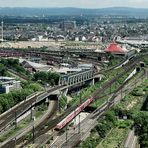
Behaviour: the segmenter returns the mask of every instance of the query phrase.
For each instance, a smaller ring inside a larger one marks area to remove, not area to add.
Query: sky
[[[87,8],[96,8],[113,7],[118,7],[116,6],[125,7],[131,7],[144,8],[148,8],[148,0],[0,0],[0,7],[70,7]]]

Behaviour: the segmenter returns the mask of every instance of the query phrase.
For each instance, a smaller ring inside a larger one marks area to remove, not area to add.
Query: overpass
[[[36,95],[22,102],[16,107],[14,109],[10,109],[10,112],[9,112],[3,116],[2,114],[0,117],[0,131],[3,129],[5,129],[5,127],[14,121],[18,118],[23,114],[29,110],[38,103],[46,99],[50,96],[52,95],[58,97],[56,96],[60,94],[60,91],[64,91],[66,95],[68,89],[69,89],[72,87],[77,87],[78,85],[82,85],[86,82],[94,79],[97,78],[101,79],[102,75],[102,73],[94,73],[96,72],[92,70],[94,69],[89,69],[91,70],[84,71],[78,72],[80,73],[75,73],[71,74],[66,77],[66,76],[61,77],[59,84],[60,84],[59,86],[55,86],[54,88],[47,89],[44,93]],[[141,57],[137,57],[136,60],[132,60],[132,67],[137,63],[137,60]],[[148,54],[146,53],[142,54],[139,56],[145,56]],[[121,66],[123,64],[123,60],[120,64]],[[119,65],[119,63],[118,65],[117,63],[117,68]],[[108,70],[108,71],[112,69],[112,68]],[[129,63],[130,65],[131,63],[131,62]],[[113,68],[115,68],[114,66]],[[105,70],[104,72],[106,72]]]
[[[36,94],[23,101],[18,105],[16,107],[12,108],[4,115],[2,114],[0,117],[0,124],[1,122],[0,128],[0,132],[12,122],[17,120],[17,118],[18,118],[34,107],[37,104],[46,99],[47,102],[49,98],[49,96],[51,96],[55,97],[56,100],[60,95],[60,93],[63,92],[65,96],[67,93],[69,88],[74,87],[78,87],[76,86],[85,84],[86,81],[93,80],[95,76],[94,71],[92,70],[85,70],[87,71],[82,71],[77,73],[69,74],[71,75],[61,77],[60,82],[59,80],[59,85],[52,88],[50,88],[46,89],[46,92],[37,94],[36,96]],[[6,117],[6,121],[5,119]]]
[[[100,80],[102,79],[103,75],[100,73],[94,73],[96,72],[92,69],[88,70],[84,70],[79,72],[72,73],[68,75],[61,76],[59,80],[59,85],[54,88],[50,89],[47,89],[46,92],[38,97],[37,98],[35,103],[38,103],[47,98],[51,95],[55,95],[55,96],[60,94],[60,92],[61,90],[64,94],[65,95],[67,94],[68,90],[69,89],[73,87],[77,87],[78,85],[82,85],[89,81],[92,84],[94,84],[94,79],[96,78]]]
[[[47,90],[46,94],[38,96],[37,98],[34,98],[34,102],[32,101],[34,104],[41,101],[46,98],[50,95],[54,94],[53,93],[54,91],[54,93],[58,90],[63,90],[63,89],[71,87],[71,84],[69,87],[68,82],[67,84],[59,86],[56,87],[51,89]],[[128,71],[135,66],[136,66],[137,61],[134,61],[134,63],[129,65],[127,69],[125,69],[125,71],[121,73],[117,76],[115,77],[117,78],[112,79],[109,83],[105,84],[103,88],[102,87],[100,91],[100,88],[94,95],[95,97],[93,98],[96,98],[96,93],[98,95],[99,94],[103,91],[113,83],[117,82],[116,81],[116,79],[117,79],[127,72]],[[92,75],[92,79],[95,78],[96,75],[97,77],[98,73],[95,73],[93,77]],[[87,80],[91,80],[89,79],[91,78],[87,79],[83,82],[86,82]],[[76,83],[72,84],[74,85],[78,84]],[[78,82],[79,83],[82,83],[80,82],[82,81]],[[40,96],[41,100],[39,98]]]
[[[79,86],[77,85],[81,85],[85,84],[85,82],[91,81],[93,84],[95,78],[100,79],[102,78],[102,73],[97,73],[92,69],[88,70],[87,70],[76,73],[73,73],[66,76],[63,76],[60,78],[59,85],[54,87],[55,88],[50,88],[46,90],[47,91],[41,94],[37,95],[36,95],[28,99],[23,101],[17,108],[13,109],[9,109],[12,111],[10,112],[4,116],[0,116],[0,120],[1,124],[0,127],[0,131],[6,127],[9,124],[13,121],[17,121],[15,120],[20,117],[23,114],[29,110],[38,103],[46,99],[50,96],[53,95],[57,98],[57,95],[59,95],[61,90],[66,96],[68,89],[75,87]],[[7,120],[4,119],[6,118]],[[117,66],[119,66],[118,64]],[[113,68],[115,68],[114,66]],[[109,70],[111,70],[110,68]],[[122,66],[122,63],[121,64]]]
[[[70,85],[68,86],[74,85],[78,83],[84,82],[89,80],[92,79],[93,79],[94,75],[94,70],[92,69],[88,70],[85,70],[78,72],[67,75],[61,76],[59,82],[59,86],[62,85]]]

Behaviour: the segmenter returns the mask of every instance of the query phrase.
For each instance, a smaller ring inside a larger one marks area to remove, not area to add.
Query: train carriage
[[[88,105],[94,101],[94,98],[91,98],[87,100],[78,107],[71,113],[59,123],[56,125],[55,130],[61,130],[63,128],[70,122],[82,111],[84,111],[82,110],[88,106]]]

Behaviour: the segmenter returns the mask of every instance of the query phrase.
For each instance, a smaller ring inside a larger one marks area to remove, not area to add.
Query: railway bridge
[[[91,79],[93,79],[94,75],[94,70],[92,69],[90,70],[86,70],[74,73],[67,75],[61,76],[59,82],[59,86],[62,85],[68,85],[69,86],[74,85],[78,83],[83,83],[81,82],[87,81]]]
[[[102,79],[103,75],[98,73],[95,73],[94,69],[89,69],[91,70],[85,70],[78,72],[72,73],[68,75],[61,76],[59,81],[59,85],[52,89],[54,90],[52,92],[51,89],[48,90],[43,94],[38,97],[37,98],[36,103],[37,103],[43,100],[49,98],[49,100],[51,95],[53,96],[54,94],[56,99],[57,99],[57,95],[60,95],[61,93],[65,95],[66,97],[68,90],[68,89],[75,88],[85,84],[87,82],[89,84],[90,84],[94,85],[95,79],[100,80]]]
[[[51,88],[47,88],[45,92],[37,95],[34,95],[28,98],[22,102],[16,107],[14,109],[10,109],[10,112],[8,112],[8,116],[7,120],[3,120],[2,119],[6,119],[4,118],[7,117],[7,114],[0,118],[0,122],[1,120],[2,120],[2,121],[0,128],[0,132],[1,131],[7,127],[11,122],[16,121],[17,121],[17,119],[21,118],[21,116],[25,114],[27,115],[27,112],[33,111],[34,106],[35,106],[40,103],[44,101],[48,102],[48,101],[53,99],[58,100],[61,98],[61,94],[66,95],[67,95],[68,90],[71,89],[79,87],[85,84],[88,82],[87,84],[91,82],[93,82],[94,76],[95,78],[95,74],[93,70],[94,69],[89,69],[91,70],[87,70],[76,73],[73,73],[66,76],[63,76],[60,78],[59,85]],[[33,113],[30,114],[33,115]],[[33,118],[32,116],[31,118]]]

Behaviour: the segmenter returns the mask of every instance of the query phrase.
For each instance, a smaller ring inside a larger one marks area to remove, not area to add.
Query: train
[[[65,118],[59,123],[56,125],[55,130],[61,130],[62,129],[71,121],[82,111],[83,111],[84,107],[85,108],[94,101],[94,98],[92,97],[89,99],[88,99],[78,107]]]

